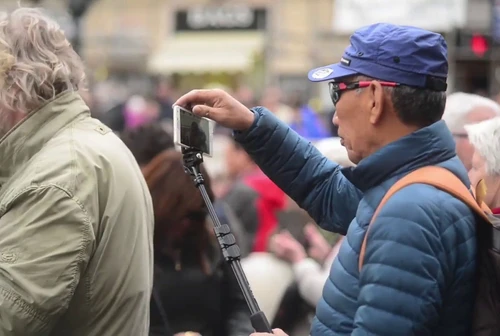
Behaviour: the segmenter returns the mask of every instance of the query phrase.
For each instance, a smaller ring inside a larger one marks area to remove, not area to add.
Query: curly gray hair
[[[69,90],[77,91],[85,86],[85,74],[83,62],[74,50],[57,23],[39,9],[29,8],[19,8],[9,13],[0,13],[0,129],[0,134],[14,126],[12,121],[15,114],[23,116],[36,109],[62,92]]]

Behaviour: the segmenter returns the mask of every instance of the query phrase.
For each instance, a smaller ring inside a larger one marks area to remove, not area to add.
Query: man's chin
[[[357,165],[362,159],[361,155],[351,150],[346,148],[349,160],[354,164]]]

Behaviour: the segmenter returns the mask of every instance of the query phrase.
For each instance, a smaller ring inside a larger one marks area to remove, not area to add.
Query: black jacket
[[[154,285],[167,316],[169,325],[174,334],[189,331],[197,332],[204,336],[247,336],[253,332],[250,321],[250,312],[230,267],[223,259],[218,245],[212,244],[209,249],[211,275],[206,275],[200,268],[197,256],[190,253],[191,249],[187,246],[183,249],[180,266],[180,270],[176,270],[175,263],[172,259],[160,253],[155,254],[155,264]],[[151,307],[150,336],[166,336],[164,326],[157,305],[151,299]]]

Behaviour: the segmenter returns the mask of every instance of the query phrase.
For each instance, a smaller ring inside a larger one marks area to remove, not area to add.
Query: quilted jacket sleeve
[[[341,167],[323,156],[311,143],[300,136],[289,127],[277,119],[271,112],[264,108],[258,107],[253,109],[256,117],[253,125],[246,133],[235,132],[235,139],[240,143],[268,177],[310,214],[313,219],[324,229],[345,235],[350,222],[355,216],[359,201],[362,197],[362,193],[349,182],[340,171]]]
[[[433,187],[425,185],[412,185],[396,193],[384,206],[369,230],[364,264],[360,274],[360,290],[358,299],[359,305],[355,318],[355,329],[351,335],[432,335],[438,322],[443,299],[441,290],[445,287],[450,270],[444,257],[452,255],[457,246],[453,243],[456,230],[452,227],[460,223],[460,218],[467,209],[460,201],[443,192],[439,192]]]

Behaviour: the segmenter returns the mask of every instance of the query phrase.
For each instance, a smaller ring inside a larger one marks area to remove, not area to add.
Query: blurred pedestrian
[[[477,193],[482,193],[480,196],[481,200],[492,210],[493,214],[500,215],[500,117],[496,117],[479,123],[465,126],[465,130],[467,134],[474,151],[472,158],[472,167],[469,173],[472,185],[478,189]]]
[[[173,86],[171,81],[167,78],[156,78],[154,82],[155,86],[155,96],[158,103],[160,107],[160,119],[165,121],[169,123],[173,123],[173,110],[172,105],[176,98],[176,94]]]
[[[266,252],[268,243],[270,237],[277,227],[278,223],[277,213],[285,208],[287,200],[285,193],[270,180],[259,168],[251,158],[237,142],[231,141],[226,150],[226,165],[229,176],[233,179],[233,183],[228,189],[222,198],[234,211],[235,215],[241,222],[243,226],[245,234],[245,239],[249,244],[251,252]]]
[[[302,244],[298,241],[287,231],[278,233],[277,235],[273,236],[270,245],[270,250],[280,258],[288,262],[292,265],[299,292],[302,298],[312,306],[315,307],[318,303],[322,295],[323,287],[330,273],[330,268],[334,259],[338,253],[342,239],[337,242],[334,247],[330,245],[317,229],[316,225],[311,223],[307,225],[304,229],[308,247],[307,252]]]
[[[260,100],[260,105],[266,107],[276,115],[278,119],[282,121],[287,124],[289,124],[293,121],[294,113],[293,109],[288,105],[283,102],[283,94],[281,89],[277,87],[267,87],[264,91]]]
[[[174,141],[172,135],[165,130],[161,124],[157,123],[152,123],[150,124],[145,124],[135,129],[131,129],[126,131],[121,134],[121,139],[130,150],[141,167],[145,166],[147,164],[156,156],[163,151],[169,149],[174,149],[175,147]]]
[[[472,124],[500,116],[500,105],[490,99],[477,95],[460,92],[456,92],[447,97],[446,107],[444,112],[443,119],[452,133],[456,143],[456,153],[468,171],[472,168],[472,158],[474,150],[469,141],[467,133],[463,127],[467,124]]]
[[[300,97],[300,93],[296,93],[291,100],[291,106],[293,113],[293,118],[289,123],[290,127],[300,135],[312,141],[330,137],[331,135],[329,131],[323,122],[322,118],[318,115],[316,111],[312,109],[310,105],[306,104]]]
[[[155,258],[154,289],[158,299],[151,302],[151,323],[150,336],[164,336],[166,323],[175,335],[187,335],[194,332],[204,336],[233,336],[248,335],[252,330],[249,311],[237,281],[229,265],[224,259],[210,223],[207,219],[208,214],[202,196],[193,183],[191,177],[185,173],[182,160],[182,154],[174,150],[167,150],[156,156],[153,160],[143,167],[143,172],[152,196],[155,216]],[[202,168],[206,190],[213,201],[210,178]]]

